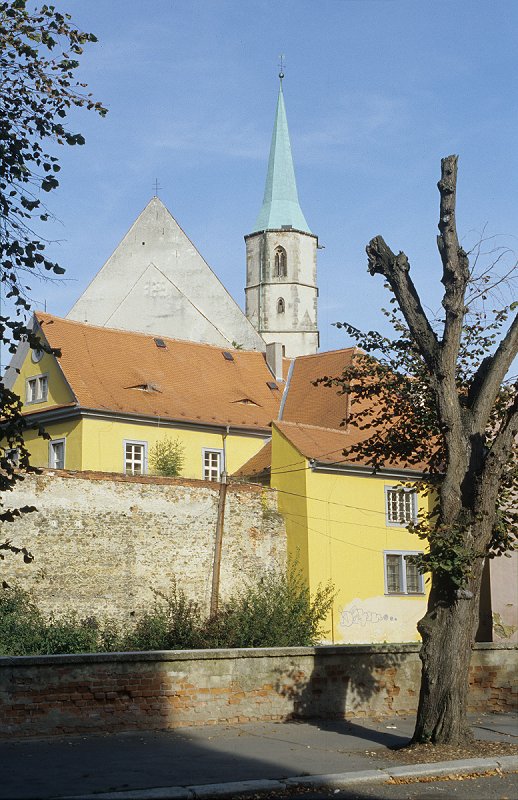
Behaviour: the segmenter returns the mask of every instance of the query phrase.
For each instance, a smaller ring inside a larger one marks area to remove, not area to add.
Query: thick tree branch
[[[510,405],[503,420],[486,459],[483,478],[484,485],[487,487],[491,484],[495,487],[495,493],[501,478],[502,474],[505,467],[509,460],[514,443],[517,439],[518,435],[518,385],[517,383],[514,399]]]
[[[455,214],[456,200],[457,166],[458,158],[455,154],[441,160],[441,178],[438,184],[440,195],[440,218],[438,226],[440,233],[436,239],[443,266],[443,275],[441,281],[445,288],[442,304],[446,312],[442,343],[443,359],[443,367],[447,372],[455,364],[459,351],[465,311],[465,293],[469,278],[469,261],[466,253],[460,246],[457,235]]]
[[[483,360],[474,376],[470,400],[473,411],[474,432],[483,432],[486,427],[488,418],[506,374],[518,352],[518,315],[517,313],[505,337],[500,343],[494,355]]]
[[[395,295],[404,317],[426,363],[432,373],[436,368],[439,351],[439,343],[424,311],[419,297],[412,280],[409,275],[410,265],[407,257],[402,251],[397,255],[393,253],[380,235],[370,241],[366,249],[368,260],[368,269],[371,275],[380,274],[385,277]]]

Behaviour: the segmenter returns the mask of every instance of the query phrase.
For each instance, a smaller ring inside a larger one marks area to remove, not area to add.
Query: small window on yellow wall
[[[38,375],[28,378],[26,381],[26,404],[41,402],[47,401],[48,391],[48,379],[47,375]]]
[[[141,475],[147,473],[147,442],[141,441],[130,441],[124,440],[124,473],[128,475]]]
[[[417,567],[413,562],[412,556],[419,555],[416,551],[393,551],[384,553],[385,577],[385,594],[423,594],[424,590],[423,575],[419,573]]]
[[[56,469],[65,469],[65,438],[53,440],[49,443],[49,467]]]

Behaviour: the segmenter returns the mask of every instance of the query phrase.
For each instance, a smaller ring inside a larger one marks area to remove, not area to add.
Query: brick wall
[[[419,645],[409,644],[275,649],[194,651],[0,658],[0,737],[167,728],[224,722],[237,723],[253,720],[283,720],[294,717],[351,718],[374,717],[412,713],[416,710],[420,676]],[[507,711],[517,707],[517,690],[515,674],[516,646],[481,644],[475,646],[472,657],[469,705],[471,711]]]
[[[45,471],[40,475],[26,477],[6,499],[10,506],[34,505],[39,511],[23,515],[18,521],[4,525],[0,537],[10,539],[17,545],[27,545],[36,558],[30,565],[24,565],[20,558],[11,557],[4,564],[3,575],[8,581],[32,590],[39,605],[46,612],[74,609],[81,617],[108,614],[127,620],[132,612],[153,602],[152,588],[167,591],[174,575],[188,595],[197,599],[206,609],[209,603],[219,491],[219,484],[195,480],[149,477],[131,477],[118,474],[53,472]],[[276,491],[249,484],[230,485],[227,494],[221,567],[221,597],[227,596],[247,577],[255,578],[271,566],[286,564],[286,539],[283,519],[277,512]]]

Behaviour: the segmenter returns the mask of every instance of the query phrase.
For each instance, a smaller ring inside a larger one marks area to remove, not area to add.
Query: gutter
[[[37,412],[23,413],[26,419],[37,424],[47,424],[71,419],[92,418],[110,421],[117,420],[145,425],[156,426],[158,417],[156,416],[134,414],[126,412],[111,412],[107,410],[86,408],[79,406],[71,406],[47,411],[43,409]],[[249,426],[229,425],[224,423],[216,424],[174,419],[165,419],[160,416],[160,428],[175,428],[183,430],[193,430],[221,434],[229,433],[237,435],[254,436],[263,439],[271,436],[271,428],[267,426],[247,427]]]
[[[426,478],[430,480],[432,476],[427,476],[423,471],[408,469],[386,468],[381,468],[376,470],[371,467],[347,464],[331,464],[323,462],[319,462],[315,459],[309,459],[309,466],[312,472],[318,473],[331,474],[358,475],[383,479],[415,480]]]

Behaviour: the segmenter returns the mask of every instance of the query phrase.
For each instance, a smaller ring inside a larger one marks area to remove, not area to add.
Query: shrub
[[[204,617],[197,602],[188,598],[174,579],[169,593],[155,592],[155,606],[137,616],[135,626],[123,632],[113,619],[107,619],[100,623],[94,618],[81,619],[74,613],[46,618],[37,607],[30,594],[18,588],[0,591],[0,655],[25,655],[117,651],[167,650],[181,649],[303,646],[316,644],[324,634],[322,627],[333,602],[334,591],[331,585],[319,586],[312,598],[300,571],[296,566],[285,573],[279,570],[269,572],[257,582],[248,582],[243,589],[221,605],[220,612],[210,619]]]
[[[208,647],[269,647],[308,646],[316,644],[323,636],[322,624],[330,611],[334,596],[334,590],[331,584],[318,587],[313,599],[296,564],[286,573],[280,570],[272,570],[255,583],[248,583],[243,590],[223,604],[220,612],[206,623],[206,638]]]
[[[0,655],[23,655],[40,654],[44,652],[43,639],[44,618],[29,594],[15,586],[14,588],[4,588],[0,590]]]
[[[163,476],[175,477],[180,474],[184,464],[184,456],[185,448],[179,438],[173,439],[167,436],[160,440],[150,449],[149,458],[149,462],[153,471],[157,474]]]
[[[169,594],[155,591],[155,604],[153,609],[140,615],[133,630],[126,634],[121,641],[120,647],[124,650],[148,650],[193,649],[203,647],[202,627],[203,623],[199,605],[194,601],[188,599],[183,589],[179,588],[174,578]]]

